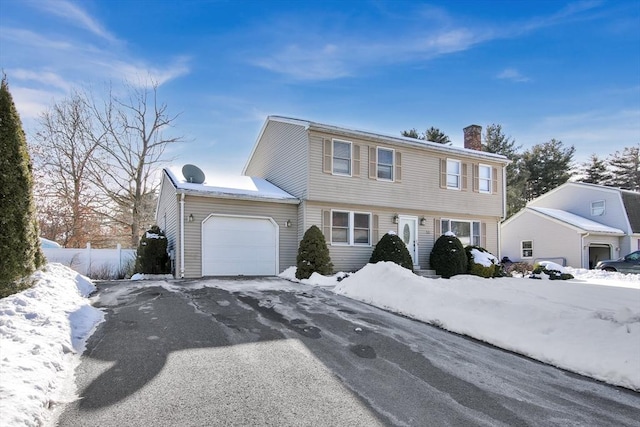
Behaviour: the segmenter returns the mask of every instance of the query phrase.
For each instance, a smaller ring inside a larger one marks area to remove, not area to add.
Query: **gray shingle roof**
[[[629,191],[621,190],[621,194],[623,202],[630,224],[633,233],[640,233],[640,193]]]

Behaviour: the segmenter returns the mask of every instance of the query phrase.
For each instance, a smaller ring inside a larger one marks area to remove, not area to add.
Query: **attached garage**
[[[276,222],[271,218],[212,214],[202,222],[202,276],[225,276],[246,275],[265,276],[278,274],[279,228]]]
[[[176,278],[194,278],[206,276],[274,276],[295,264],[299,240],[297,222],[300,201],[296,198],[264,179],[246,176],[229,177],[207,173],[191,165],[182,169],[182,176],[178,167],[164,168],[156,216],[157,223],[167,236],[169,251],[172,263],[172,272]]]

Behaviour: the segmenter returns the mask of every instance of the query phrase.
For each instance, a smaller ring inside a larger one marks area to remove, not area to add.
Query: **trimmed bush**
[[[413,271],[413,261],[409,252],[405,244],[400,237],[395,234],[386,233],[376,245],[370,258],[369,263],[375,263],[383,261],[388,261],[393,262],[409,270]]]
[[[448,233],[439,237],[436,241],[430,255],[430,267],[435,270],[437,274],[444,278],[448,278],[460,274],[465,274],[467,271],[468,261],[466,252],[460,240],[452,234]]]
[[[497,262],[497,258],[485,249],[478,246],[468,246],[464,248],[467,255],[468,265],[468,273],[474,275],[485,278],[498,277],[502,277],[501,271],[502,271],[501,267]],[[473,252],[474,249],[479,252],[485,254],[485,258],[489,259],[492,265],[485,265],[481,262],[476,262]]]
[[[137,251],[135,273],[152,274],[163,274],[170,273],[170,262],[167,250],[168,243],[165,235],[157,225],[153,225],[149,230],[145,232],[140,241]]]
[[[332,275],[333,266],[323,233],[317,226],[312,225],[305,233],[298,249],[296,276],[297,279],[307,279],[315,272],[322,275]]]

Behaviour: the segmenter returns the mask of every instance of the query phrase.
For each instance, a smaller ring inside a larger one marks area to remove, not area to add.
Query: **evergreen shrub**
[[[562,272],[556,269],[547,269],[544,265],[536,264],[533,269],[532,273],[528,278],[536,279],[540,279],[543,277],[540,275],[544,274],[548,276],[549,280],[569,280],[574,278],[572,274]]]
[[[297,267],[295,275],[297,279],[307,279],[315,272],[322,275],[331,275],[333,271],[333,265],[330,258],[330,254],[322,231],[317,226],[312,225],[305,233],[299,245],[296,263]]]
[[[170,261],[167,250],[168,242],[164,233],[157,225],[153,225],[149,230],[145,232],[141,239],[137,250],[135,272],[146,274],[163,274],[170,273],[171,268]]]
[[[467,255],[468,265],[468,273],[477,276],[487,278],[503,276],[501,266],[496,262],[497,258],[484,248],[470,245],[465,247],[465,251]],[[489,254],[492,263],[490,266],[486,266],[480,263],[475,261],[472,251],[474,249],[478,251]]]
[[[22,291],[33,285],[28,276],[45,264],[46,260],[40,248],[39,232],[33,195],[33,181],[32,168],[26,140],[21,121],[9,90],[7,80],[3,76],[0,87],[0,298]]]
[[[449,233],[439,237],[436,241],[430,255],[430,267],[435,270],[437,274],[444,278],[448,278],[460,274],[465,274],[467,271],[468,261],[466,252],[461,242],[455,235]]]
[[[409,252],[405,244],[400,237],[395,234],[386,233],[376,245],[370,258],[369,263],[375,263],[383,261],[388,261],[393,262],[409,270],[413,271],[413,261]]]

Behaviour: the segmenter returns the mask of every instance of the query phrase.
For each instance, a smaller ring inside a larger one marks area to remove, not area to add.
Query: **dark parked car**
[[[615,260],[605,260],[598,262],[595,268],[600,269],[607,271],[615,271],[625,273],[636,273],[640,274],[640,250],[631,253],[619,259]]]

